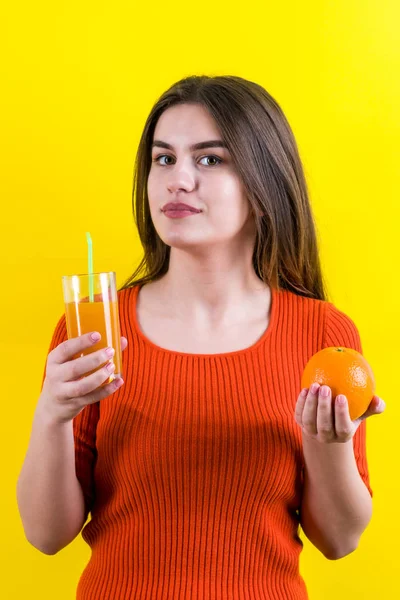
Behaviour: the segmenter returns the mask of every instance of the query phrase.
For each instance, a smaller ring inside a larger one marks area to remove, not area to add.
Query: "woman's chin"
[[[183,234],[183,232],[163,232],[163,236],[159,234],[163,242],[170,247],[184,250],[187,249],[193,249],[206,246],[210,241],[203,236],[199,236],[197,232],[193,232],[191,235],[187,233]]]

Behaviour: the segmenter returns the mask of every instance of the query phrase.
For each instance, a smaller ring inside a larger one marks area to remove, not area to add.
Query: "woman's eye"
[[[221,163],[222,161],[223,160],[218,157],[213,155],[209,155],[210,156],[203,157],[201,160],[207,159],[211,159],[213,161],[217,161],[213,163],[215,164],[209,164],[204,166],[216,166],[216,165]]]
[[[208,155],[208,156],[203,157],[200,159],[200,163],[202,161],[211,159],[212,162],[207,164],[201,163],[205,166],[208,166],[213,167],[221,163],[222,163],[222,159],[216,156],[212,155]],[[161,160],[166,159],[173,159],[171,156],[167,155],[161,155],[157,157],[152,161],[161,165],[162,166],[168,166],[172,164],[171,162],[160,162]]]
[[[160,163],[160,159],[167,158],[171,158],[170,156],[166,155],[161,155],[157,157],[153,160],[153,162],[161,164],[163,166],[165,166],[165,163]],[[170,164],[169,162],[168,164]]]

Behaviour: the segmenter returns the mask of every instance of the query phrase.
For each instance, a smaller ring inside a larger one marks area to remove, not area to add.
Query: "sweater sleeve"
[[[326,305],[325,322],[323,348],[334,346],[341,346],[354,349],[363,354],[360,336],[357,327],[351,318],[337,308],[331,303],[327,301]],[[366,447],[366,420],[363,420],[353,437],[353,445],[355,458],[360,475],[372,497],[373,497],[373,491],[370,485]]]
[[[85,522],[87,519],[88,515],[92,508],[94,499],[94,468],[97,456],[96,445],[96,430],[99,417],[99,403],[88,405],[73,419],[73,430],[75,450],[75,467],[77,479],[80,483],[83,492],[85,503]],[[59,320],[53,333],[49,349],[48,354],[60,344],[68,339],[66,325],[65,314]],[[46,374],[47,358],[43,375],[42,384],[42,389]]]

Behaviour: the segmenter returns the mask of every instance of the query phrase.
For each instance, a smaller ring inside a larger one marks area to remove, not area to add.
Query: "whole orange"
[[[301,388],[309,388],[315,382],[329,386],[332,392],[332,401],[340,394],[345,395],[348,401],[349,411],[352,420],[359,418],[367,409],[375,392],[375,378],[371,367],[363,355],[354,349],[343,347],[328,347],[314,354],[307,363],[302,374]]]

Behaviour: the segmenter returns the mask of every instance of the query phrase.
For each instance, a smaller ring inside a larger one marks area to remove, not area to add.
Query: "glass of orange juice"
[[[114,378],[122,376],[122,359],[120,325],[115,272],[102,272],[98,273],[63,276],[62,279],[68,339],[74,338],[93,331],[101,333],[101,340],[82,353],[78,354],[75,358],[94,352],[102,348],[111,347],[115,349],[113,360],[115,367],[114,373],[102,385],[110,383]],[[93,371],[85,375],[90,375]]]

